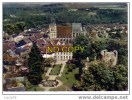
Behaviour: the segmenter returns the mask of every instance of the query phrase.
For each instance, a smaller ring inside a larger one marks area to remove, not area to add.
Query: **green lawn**
[[[66,88],[62,85],[63,86],[58,86],[60,87],[50,89],[50,91],[66,91]]]
[[[42,88],[37,85],[32,85],[27,79],[26,82],[26,86],[25,84],[26,90],[27,91],[43,91],[46,90]]]
[[[28,87],[27,90],[28,91],[43,91],[46,90],[40,87],[35,85],[32,85]]]
[[[78,83],[78,81],[75,77],[75,75],[77,75],[79,71],[79,69],[77,68],[73,69],[72,72],[68,72],[68,67],[67,69],[66,65],[63,73],[61,77],[58,77],[58,79],[59,79],[64,83],[62,84],[71,89],[73,85]]]
[[[43,73],[42,76],[43,81],[45,78],[46,73]]]
[[[60,73],[61,67],[63,65],[59,64],[56,64],[52,69],[50,73],[50,75],[58,75]]]

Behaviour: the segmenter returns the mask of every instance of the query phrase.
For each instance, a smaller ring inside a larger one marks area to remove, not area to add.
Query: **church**
[[[73,23],[70,25],[57,25],[54,20],[53,20],[51,24],[49,26],[49,35],[48,33],[50,41],[56,41],[57,39],[58,43],[55,45],[58,45],[60,49],[61,48],[65,46],[69,46],[71,47],[73,46],[72,43],[73,39],[80,35],[86,35],[87,32],[86,31],[84,27],[83,28],[81,23]],[[59,50],[61,51],[52,53],[52,57],[54,57],[54,59],[59,60],[67,60],[72,59],[73,53],[71,52],[67,52],[67,53],[63,51]],[[45,57],[47,57],[46,55],[48,54],[45,54]],[[50,57],[49,55],[48,57]]]

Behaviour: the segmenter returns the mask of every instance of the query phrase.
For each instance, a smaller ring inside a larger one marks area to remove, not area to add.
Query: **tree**
[[[87,36],[81,35],[77,37],[76,37],[74,41],[73,42],[73,46],[77,46],[84,47],[84,51],[82,52],[79,50],[77,50],[77,51],[73,53],[73,57],[79,59],[86,59],[86,56],[87,58],[90,54],[89,50],[91,45],[90,43],[91,43],[90,37],[89,39]]]
[[[14,24],[10,24],[4,25],[4,31],[8,33],[10,35],[14,34],[18,34],[23,31],[24,31],[25,23],[21,22],[18,23],[18,22]]]
[[[67,64],[68,72],[72,72],[76,67],[76,65],[74,64]]]
[[[4,26],[4,31],[8,33],[10,35],[14,34],[14,26],[10,24],[8,24]]]
[[[118,52],[118,64],[120,64],[127,65],[128,55],[128,46],[127,48],[128,44],[127,46],[127,41],[114,39],[110,39],[108,42],[108,47],[106,48],[110,51],[117,50]]]
[[[99,91],[103,90],[108,91],[122,91],[127,90],[128,86],[128,85],[127,68],[123,65],[118,65],[113,68],[106,67],[102,62],[98,61],[94,61],[90,63],[90,65],[89,69],[85,71],[82,77],[82,81],[80,82],[80,86],[78,87],[80,90],[87,91]]]
[[[37,72],[33,71],[31,71],[28,76],[28,79],[31,84],[36,85],[37,85],[41,82],[42,78],[41,74]]]
[[[90,51],[89,49],[91,56],[90,54],[90,59],[94,59],[95,57],[95,59],[100,58],[100,54],[101,50],[103,50],[107,48],[107,46],[108,46],[106,41],[108,40],[102,40],[104,39],[100,40],[95,40],[93,39],[91,43],[91,46]]]
[[[31,84],[36,85],[40,83],[42,79],[42,75],[43,71],[42,66],[43,62],[43,58],[39,49],[36,45],[35,43],[34,43],[30,53],[29,54],[28,63],[29,71],[30,71],[28,76],[28,80],[29,80]]]
[[[115,82],[114,86],[114,90],[120,91],[119,90],[121,91],[129,89],[128,88],[128,73],[127,75],[128,71],[127,67],[126,67],[123,65],[117,65],[117,67],[116,65],[114,69],[112,69],[114,78],[115,79],[114,82],[115,80],[114,84]]]
[[[18,24],[18,21],[15,25],[17,26],[20,31],[24,31],[25,23],[23,22],[19,22]]]
[[[89,52],[91,44],[90,43],[91,39],[90,41],[90,38],[86,37],[88,36],[81,35],[77,37],[76,37],[74,41],[73,42],[73,46],[79,46],[84,48],[83,52],[82,52],[79,50],[78,50],[75,52],[73,52],[73,58],[76,58],[78,61],[77,65],[79,68],[79,79],[80,79],[83,72],[84,63],[83,65],[82,61],[83,62],[82,60],[86,59],[86,57],[90,56],[90,52]]]
[[[44,58],[44,62],[45,66],[47,66],[51,67],[54,63],[55,62],[54,58],[46,58],[45,60]]]

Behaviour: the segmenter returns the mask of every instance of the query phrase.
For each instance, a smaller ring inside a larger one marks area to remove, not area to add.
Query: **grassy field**
[[[42,88],[37,85],[32,85],[27,79],[26,82],[26,86],[25,84],[26,90],[27,91],[43,91],[46,90]]]
[[[68,67],[67,69],[66,65],[63,73],[61,77],[58,77],[58,79],[59,79],[63,82],[63,86],[64,85],[67,87],[71,89],[73,85],[78,83],[78,80],[76,78],[79,71],[79,69],[77,68],[72,71],[73,72],[68,72]]]
[[[50,91],[66,91],[66,89],[64,85],[60,86],[59,87],[50,89]]]
[[[28,90],[26,91],[43,91],[46,90],[38,86],[32,85],[26,89]]]
[[[62,65],[60,64],[56,64],[52,69],[50,73],[50,75],[58,75],[60,72]]]

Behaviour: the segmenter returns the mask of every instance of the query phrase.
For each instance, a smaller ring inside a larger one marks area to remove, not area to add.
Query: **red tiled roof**
[[[29,39],[32,41],[36,41],[36,38],[32,35]]]
[[[50,40],[51,44],[56,45],[58,45],[56,44],[60,41],[57,39],[52,39]]]
[[[34,38],[38,39],[43,37],[43,34],[37,33],[33,35],[36,37]]]
[[[17,59],[17,57],[13,57],[8,54],[9,53],[4,53],[3,55],[3,59],[7,61],[16,61]]]
[[[15,42],[9,41],[10,42],[3,43],[3,51],[6,52],[6,50],[12,49],[13,51],[16,47]]]
[[[41,38],[42,39],[38,39],[37,41],[37,45],[42,46],[47,43],[46,42],[45,40]]]
[[[71,38],[72,36],[72,26],[57,26],[57,38]]]

